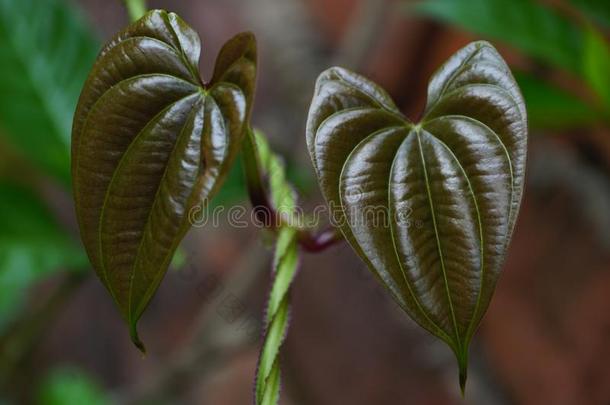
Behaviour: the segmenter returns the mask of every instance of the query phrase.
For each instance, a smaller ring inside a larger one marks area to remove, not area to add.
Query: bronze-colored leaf
[[[136,329],[136,323],[160,284],[176,248],[190,226],[188,214],[195,205],[207,202],[219,188],[240,146],[251,106],[256,77],[256,44],[252,33],[242,33],[233,38],[220,50],[212,80],[206,84],[199,76],[200,41],[198,36],[177,14],[153,10],[115,36],[102,50],[84,86],[74,118],[72,138],[72,171],[75,203],[82,238],[93,267],[115,300],[131,329],[132,339],[141,348]]]
[[[488,306],[503,262],[519,209],[523,187],[527,141],[526,111],[520,92],[506,64],[494,48],[486,42],[474,42],[456,53],[435,73],[429,85],[427,106],[421,122],[414,124],[403,116],[386,93],[367,79],[341,68],[333,68],[323,73],[318,80],[308,122],[307,143],[323,193],[345,237],[406,312],[420,325],[446,342],[454,351],[458,359],[462,387],[466,377],[468,345]]]

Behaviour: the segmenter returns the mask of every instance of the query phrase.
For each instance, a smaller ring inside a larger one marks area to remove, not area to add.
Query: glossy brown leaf
[[[217,191],[239,148],[251,106],[256,76],[256,44],[252,34],[244,33],[233,38],[220,50],[212,80],[206,84],[199,76],[200,41],[198,36],[177,14],[153,10],[115,36],[101,51],[82,92],[74,119],[72,137],[72,171],[75,202],[82,238],[91,262],[98,275],[115,300],[130,328],[133,341],[142,348],[136,329],[136,323],[160,284],[176,248],[190,226],[189,211],[198,204],[207,202]]]
[[[434,74],[429,85],[427,106],[421,122],[414,124],[403,116],[386,93],[367,79],[341,68],[333,68],[323,73],[318,80],[308,122],[307,143],[323,193],[345,237],[379,280],[385,285],[402,308],[420,325],[446,342],[457,355],[462,388],[466,378],[468,345],[488,306],[503,262],[519,208],[523,187],[527,141],[526,111],[520,92],[506,64],[494,48],[486,42],[475,42],[457,52]]]

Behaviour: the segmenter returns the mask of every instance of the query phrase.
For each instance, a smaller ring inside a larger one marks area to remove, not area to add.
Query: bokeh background
[[[525,197],[506,265],[490,308],[472,346],[467,399],[459,397],[455,360],[447,347],[423,331],[398,310],[347,246],[338,246],[318,255],[306,255],[292,293],[293,308],[290,332],[282,354],[283,381],[282,404],[310,405],[461,404],[610,404],[610,22],[609,0],[151,0],[149,6],[176,11],[200,33],[203,42],[202,71],[207,78],[222,42],[241,30],[251,30],[258,36],[260,52],[259,81],[253,123],[269,136],[273,148],[282,156],[305,208],[321,203],[305,147],[304,126],[316,76],[327,67],[338,64],[362,73],[384,86],[407,115],[416,120],[424,105],[427,80],[439,63],[469,41],[482,38],[493,42],[511,65],[525,95],[530,118],[531,136]],[[195,229],[189,234],[140,326],[150,354],[144,359],[131,343],[116,308],[89,266],[79,241],[70,192],[70,132],[72,115],[82,84],[101,44],[129,21],[119,0],[0,0],[0,404],[251,404],[260,337],[260,324],[270,277],[269,237],[255,228],[238,229],[222,224]],[[215,204],[246,206],[243,176],[237,167]]]

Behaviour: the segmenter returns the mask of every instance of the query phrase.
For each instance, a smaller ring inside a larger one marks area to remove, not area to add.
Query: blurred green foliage
[[[92,31],[74,7],[63,0],[0,0],[0,129],[1,143],[17,153],[20,165],[5,165],[0,180],[0,336],[11,336],[13,326],[36,315],[23,310],[32,286],[62,271],[82,271],[88,268],[88,261],[80,243],[60,225],[29,177],[13,172],[22,168],[22,163],[37,170],[41,177],[52,181],[66,191],[70,190],[70,136],[73,112],[83,83],[98,51],[98,44]],[[40,395],[40,404],[65,404],[104,403],[98,389],[86,378],[75,372],[60,372],[49,377]],[[1,340],[10,347],[0,350],[1,355],[11,356],[11,340]],[[13,359],[1,357],[0,364],[8,367]],[[0,159],[16,158],[2,149]]]
[[[577,73],[580,69],[578,56],[582,40],[582,33],[565,18],[536,2],[529,0],[429,0],[416,4],[416,10],[422,13],[439,19],[446,22],[466,29],[478,35],[502,41],[515,47],[543,61]]]
[[[102,405],[111,403],[109,399],[94,380],[88,375],[79,369],[71,367],[61,367],[53,370],[47,375],[38,391],[38,405]]]
[[[86,266],[87,260],[81,247],[60,228],[47,208],[43,205],[33,192],[23,187],[0,181],[0,224],[0,291],[0,334],[13,318],[24,301],[26,289],[35,282],[44,279],[59,268],[78,270]]]
[[[76,10],[62,0],[0,0],[0,113],[0,128],[3,140],[19,152],[20,157],[68,190],[70,182],[70,132],[73,112],[83,83],[97,52],[98,44],[93,34]],[[87,260],[80,245],[61,228],[32,185],[19,185],[0,179],[0,302],[0,333],[13,320],[21,307],[29,287],[59,270],[82,269],[87,268]],[[13,173],[10,178],[20,179],[19,173]]]
[[[562,128],[587,126],[596,124],[610,117],[610,53],[608,44],[598,28],[591,24],[585,24],[581,20],[568,18],[567,14],[535,0],[425,0],[415,4],[412,10],[458,27],[488,39],[504,42],[544,65],[567,72],[587,85],[599,100],[586,100],[559,88],[544,78],[525,74],[516,75],[526,100],[531,126],[545,128]],[[595,21],[606,26],[610,25],[610,0],[571,0],[574,7],[587,15],[595,15]]]
[[[586,15],[598,23],[606,27],[610,27],[610,2],[607,0],[570,0],[573,5],[580,10]]]
[[[596,30],[590,26],[585,32],[585,37],[583,51],[583,74],[586,81],[592,89],[594,89],[599,97],[602,104],[609,113],[610,111],[610,50],[604,37]]]
[[[46,173],[67,187],[70,183],[70,137],[72,118],[80,90],[98,51],[98,44],[91,31],[72,7],[59,0],[0,0],[0,119],[0,126],[12,142],[25,156]]]
[[[519,72],[514,75],[519,84],[526,102],[530,125],[535,128],[562,129],[572,126],[580,126],[584,127],[600,119],[600,114],[594,110],[583,101],[575,97],[569,93],[537,78],[530,74]]]

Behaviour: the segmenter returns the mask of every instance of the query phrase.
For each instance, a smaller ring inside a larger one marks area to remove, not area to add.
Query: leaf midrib
[[[102,233],[104,220],[108,201],[112,187],[116,179],[116,175],[124,164],[125,160],[138,140],[146,131],[160,116],[179,103],[190,97],[194,96],[197,93],[192,93],[175,101],[162,108],[138,133],[133,139],[126,150],[122,155],[115,169],[114,169],[112,177],[106,189],[98,223],[98,249],[100,257],[100,265],[107,285],[113,297],[117,303],[116,295],[111,285],[108,280],[106,266],[103,252]]]
[[[391,185],[388,183],[388,207],[390,211],[390,234],[392,242],[394,253],[408,290],[415,303],[420,312],[432,327],[436,328],[436,331],[441,339],[442,339],[452,348],[453,344],[450,337],[442,327],[432,320],[431,315],[426,311],[411,287],[410,283],[407,277],[398,249],[394,228],[394,223],[391,219],[393,216],[393,207],[391,193]],[[392,174],[394,171],[394,166],[397,160],[398,154],[403,145],[416,130],[411,129],[397,149],[391,164],[390,171],[389,182],[392,182]]]
[[[431,214],[433,225],[443,277],[451,316],[455,331],[457,348],[460,353],[462,352],[462,345],[456,319],[456,317],[448,282],[447,273],[444,261],[444,257],[441,244],[434,206],[427,169],[426,162],[421,142],[420,129],[415,129],[415,133],[417,137],[418,144],[424,177]]]
[[[484,249],[484,241],[483,224],[477,199],[471,182],[461,162],[451,148],[439,138],[432,133],[426,130],[432,137],[436,141],[448,151],[458,166],[467,183],[474,205],[477,217],[477,221],[479,230],[479,240],[480,244],[479,248],[480,260],[480,281],[479,288],[477,292],[477,299],[471,320],[470,321],[466,331],[465,340],[464,344],[467,345],[469,341],[467,341],[474,323],[477,318],[483,290],[486,273]]]
[[[165,274],[165,272],[159,272],[153,279],[153,281],[146,290],[140,303],[134,312],[136,316],[143,310],[142,306],[145,305],[154,293],[154,287]],[[187,214],[182,220],[178,228],[178,234],[182,236],[180,237],[175,238],[169,250],[171,252],[175,250],[181,241],[184,234],[186,233],[189,216]],[[206,163],[203,158],[200,159],[197,177],[199,181],[206,176],[205,171],[207,170]],[[201,101],[204,115],[205,117],[205,101],[208,100],[214,103],[215,107],[220,110],[214,97],[210,96],[203,92],[204,95]],[[187,198],[187,202],[185,205],[188,207],[192,206],[192,201],[195,197],[196,193],[201,189],[195,186]],[[173,256],[168,255],[161,267],[166,268]],[[205,125],[204,121],[201,137],[201,146],[204,143],[203,132]],[[227,156],[227,152],[230,142],[226,142],[225,157]],[[209,191],[208,197],[212,196],[215,190],[211,189]],[[224,131],[226,133],[228,132],[223,120],[222,123]],[[202,170],[205,172],[202,174]]]
[[[136,251],[136,259],[134,263],[130,277],[130,284],[128,296],[128,316],[130,325],[134,325],[134,319],[131,317],[138,312],[139,308],[135,311],[132,311],[133,285],[134,283],[136,266],[139,260],[142,247],[144,243],[145,232],[143,231],[142,238],[141,238]],[[186,129],[189,122],[199,111],[199,105],[202,101],[203,97],[200,98],[190,112],[179,134],[176,138],[173,149],[169,156],[173,156],[183,136],[186,136]],[[154,198],[152,199],[153,203],[144,223],[145,225],[144,230],[150,221],[154,209],[154,205],[157,200],[164,181],[166,179],[168,172],[169,164],[165,166],[163,175],[162,175],[157,189]],[[149,291],[147,290],[144,295],[145,297]]]

